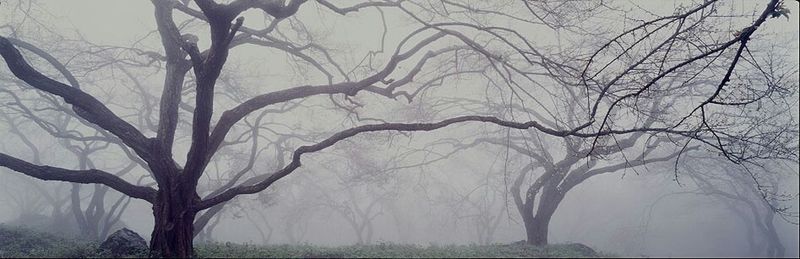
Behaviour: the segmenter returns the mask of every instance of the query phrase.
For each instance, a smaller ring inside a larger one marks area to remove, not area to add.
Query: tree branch
[[[153,188],[134,185],[129,183],[115,175],[97,169],[81,170],[72,170],[54,167],[35,165],[0,152],[0,165],[7,168],[38,179],[50,181],[50,180],[89,184],[89,183],[98,184],[103,184],[129,196],[150,202],[154,201],[156,192]]]
[[[126,145],[130,147],[141,157],[147,161],[151,161],[150,146],[151,148],[151,141],[132,125],[125,121],[115,114],[102,103],[92,96],[76,88],[64,84],[54,80],[42,74],[29,65],[20,53],[6,37],[0,37],[0,53],[6,62],[9,68],[15,76],[37,89],[56,95],[60,97],[73,106],[73,110],[81,117],[92,123],[93,123],[110,132],[121,139]]]
[[[291,173],[296,169],[300,167],[300,158],[303,154],[316,152],[327,148],[342,140],[352,137],[361,133],[369,132],[388,131],[431,131],[445,127],[453,124],[465,122],[481,122],[490,123],[505,127],[520,129],[525,129],[534,128],[547,134],[563,137],[572,135],[579,136],[593,136],[596,134],[623,134],[644,131],[664,130],[662,129],[634,129],[619,131],[605,131],[590,133],[580,133],[570,130],[555,130],[547,128],[534,121],[530,121],[523,123],[508,121],[489,116],[462,116],[443,120],[438,122],[430,123],[389,123],[365,125],[352,128],[339,132],[328,138],[316,144],[308,146],[302,146],[293,152],[292,161],[282,169],[272,174],[261,182],[251,185],[241,185],[226,191],[220,194],[199,202],[195,209],[199,211],[229,200],[241,194],[250,194],[259,192],[265,189],[273,183]]]

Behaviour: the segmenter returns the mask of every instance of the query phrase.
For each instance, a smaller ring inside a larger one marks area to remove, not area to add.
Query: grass
[[[360,257],[376,257],[380,258],[393,257],[435,257],[439,258],[448,257],[589,257],[606,256],[602,254],[599,255],[573,244],[559,244],[539,247],[521,244],[501,244],[481,246],[477,245],[463,245],[427,246],[407,245],[384,243],[372,245],[362,245],[331,247],[327,247],[311,245],[276,245],[260,246],[245,244],[221,243],[196,244],[195,248],[197,257],[204,258],[233,257],[238,258],[268,257],[293,258]],[[15,257],[66,257],[73,258],[106,257],[97,251],[98,243],[65,238],[25,229],[0,225],[0,258]],[[144,254],[134,256],[146,256]]]
[[[463,245],[425,246],[407,245],[384,243],[372,245],[362,245],[331,247],[327,247],[308,245],[279,245],[261,246],[224,243],[226,244],[210,244],[200,245],[196,247],[198,257],[285,257],[321,258],[334,257],[384,258],[389,257],[419,258],[466,257],[597,257],[597,254],[578,249],[573,245],[552,245],[540,247],[527,245],[508,244],[486,245]]]
[[[19,257],[64,257],[77,258],[94,257],[103,256],[97,253],[97,243],[81,241],[76,239],[68,239],[50,234],[44,233],[22,228],[0,225],[0,258]]]

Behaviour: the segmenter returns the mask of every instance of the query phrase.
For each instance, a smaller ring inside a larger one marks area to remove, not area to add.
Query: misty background
[[[529,158],[499,144],[467,144],[484,136],[500,140],[514,131],[475,123],[430,132],[408,133],[389,132],[367,133],[343,141],[330,149],[304,157],[303,166],[262,193],[237,197],[216,216],[194,240],[259,244],[316,244],[330,246],[389,242],[427,245],[509,243],[526,239],[525,230],[508,189],[517,172]],[[717,195],[702,193],[702,183],[689,175],[693,172],[714,173],[732,170],[722,158],[700,159],[706,155],[700,154],[674,165],[674,159],[592,177],[568,192],[551,219],[549,243],[584,243],[598,250],[629,256],[751,256],[749,238],[763,243],[747,218],[738,216],[749,212]],[[0,0],[0,24],[11,26],[26,39],[55,50],[77,38],[93,43],[78,53],[104,52],[88,58],[68,53],[52,53],[73,67],[84,88],[124,114],[140,114],[158,103],[146,103],[131,94],[139,84],[145,91],[159,95],[164,71],[147,68],[125,72],[108,66],[80,67],[80,62],[100,64],[113,57],[137,62],[135,55],[119,50],[102,51],[107,45],[161,51],[150,1],[40,1],[18,5],[15,1]],[[304,139],[318,139],[345,128],[359,119],[381,118],[390,122],[431,120],[475,110],[501,113],[503,94],[485,98],[486,88],[468,74],[446,86],[432,88],[410,103],[402,98],[387,103],[382,96],[352,96],[358,115],[338,109],[328,97],[315,97],[277,107],[262,118],[248,117],[248,124],[263,123],[265,136],[253,157],[249,141],[222,151],[206,170],[202,183],[213,188],[253,159],[252,174],[271,172],[281,167]],[[297,37],[315,37],[346,64],[356,64],[371,51],[391,51],[416,26],[396,12],[361,12],[343,17],[315,8],[304,8],[297,14],[306,24],[292,24],[310,32]],[[283,52],[245,45],[232,51],[229,63],[220,81],[228,100],[215,105],[214,111],[225,111],[239,98],[297,85],[327,83],[326,75],[296,64],[297,58]],[[54,213],[39,188],[43,188],[57,199],[69,196],[71,183],[45,182],[1,169],[0,177],[0,222],[15,224]],[[126,226],[148,239],[153,226],[151,204],[135,199],[121,199],[121,194],[111,189],[104,198],[108,209],[117,202],[122,209],[117,226]],[[798,4],[790,1],[791,16],[768,22],[768,32],[781,42],[775,44],[795,72],[791,75],[796,82],[799,51]],[[78,167],[73,154],[33,123],[20,124],[20,129],[39,150],[39,161],[44,164]],[[775,216],[772,222],[788,257],[797,257],[800,238],[796,221]],[[773,165],[782,193],[798,193],[798,162]],[[26,143],[15,137],[8,123],[0,123],[3,151],[31,158]],[[96,167],[126,169],[129,162],[121,151],[95,155]],[[680,5],[680,1],[622,2],[667,15]],[[198,35],[200,49],[208,48],[207,29],[200,23],[187,23],[184,30]],[[557,138],[542,136],[541,145],[555,156],[564,156]],[[554,49],[575,39],[548,36],[535,39]],[[143,181],[144,171],[137,167],[124,177],[131,182]],[[264,21],[262,13],[245,12],[245,25]],[[760,1],[730,1],[731,9],[762,5]],[[175,154],[187,153],[189,138],[176,140]],[[79,193],[87,203],[93,193],[93,185],[84,185]],[[243,126],[225,140],[249,137],[248,129]],[[797,212],[797,195],[785,202],[793,213]],[[23,102],[35,98],[36,93],[19,91]],[[390,32],[383,36],[380,15],[384,15]],[[796,101],[790,114],[796,123],[799,114]],[[628,157],[636,157],[642,145],[631,148]],[[76,125],[73,130],[87,132],[90,128]],[[189,136],[186,123],[178,128]],[[532,30],[525,32],[535,36],[543,32]],[[146,120],[130,115],[129,121]],[[606,27],[622,22],[610,20]],[[672,148],[655,151],[668,154]],[[64,40],[51,36],[57,34],[64,35]],[[9,78],[4,68],[2,81]]]

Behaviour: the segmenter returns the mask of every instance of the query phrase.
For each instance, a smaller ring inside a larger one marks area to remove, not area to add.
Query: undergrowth
[[[326,258],[330,257],[339,258],[343,257],[350,258],[357,257],[361,258],[412,257],[442,258],[455,257],[586,257],[609,256],[606,254],[598,254],[586,247],[578,244],[557,244],[545,246],[534,246],[517,243],[513,244],[473,245],[437,245],[425,246],[383,243],[368,245],[361,245],[330,247],[311,245],[260,245],[225,243],[195,244],[196,256],[202,258],[218,258],[222,257],[249,258],[277,257],[282,258]],[[66,238],[22,228],[7,226],[0,224],[0,257],[4,258],[13,257],[58,257],[79,258],[108,257],[98,250],[99,243],[72,238]],[[144,253],[133,257],[145,257]]]

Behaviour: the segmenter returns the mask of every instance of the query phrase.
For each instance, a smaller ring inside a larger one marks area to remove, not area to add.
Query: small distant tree
[[[742,221],[742,226],[746,228],[745,236],[752,256],[785,257],[785,247],[776,229],[776,220],[782,220],[794,225],[798,225],[798,214],[787,203],[796,199],[793,194],[784,192],[782,189],[786,187],[782,181],[786,177],[778,170],[783,170],[779,163],[759,168],[745,169],[731,164],[727,161],[720,161],[719,157],[714,158],[692,157],[682,167],[686,169],[682,177],[687,183],[695,186],[695,190],[685,192],[714,198],[725,208]],[[755,170],[762,171],[775,171],[771,173],[753,174]]]
[[[81,126],[80,117],[70,112],[58,113],[70,109],[54,98],[42,98],[36,102],[29,103],[25,101],[27,87],[24,82],[17,80],[6,80],[10,85],[0,91],[11,99],[6,103],[9,113],[2,114],[8,123],[9,132],[27,148],[34,164],[42,164],[43,150],[56,148],[55,147],[39,148],[42,138],[32,138],[35,132],[50,135],[53,146],[60,146],[70,154],[75,156],[79,169],[102,168],[122,177],[138,166],[133,160],[121,165],[103,162],[97,166],[92,158],[94,153],[107,153],[109,148],[113,146],[111,142],[105,140],[101,132],[84,133],[76,129]],[[130,203],[130,196],[122,195],[110,201],[106,200],[109,187],[105,185],[93,185],[87,200],[87,189],[76,183],[67,184],[69,192],[63,192],[64,185],[51,189],[33,185],[38,192],[52,207],[53,226],[48,228],[71,234],[75,234],[90,240],[102,240],[114,230],[122,225],[121,217]],[[13,39],[14,43],[52,61],[66,79],[76,87],[80,87],[71,71],[67,71],[63,65],[57,62],[44,50],[23,41]],[[90,70],[97,67],[87,63],[85,69]],[[71,226],[77,227],[78,231],[65,231]]]
[[[502,223],[509,218],[506,214],[505,203],[502,186],[498,186],[490,182],[491,174],[495,174],[495,172],[488,172],[476,186],[471,186],[465,193],[459,193],[456,189],[443,198],[445,203],[452,214],[446,216],[453,221],[453,225],[460,225],[467,226],[475,236],[478,245],[489,245],[495,242],[495,234]]]

